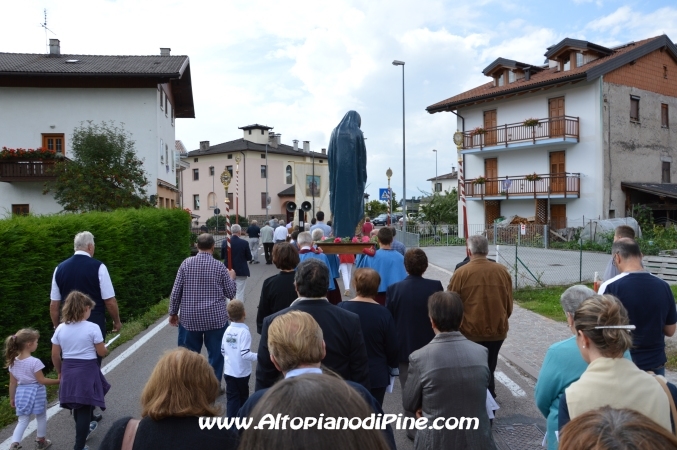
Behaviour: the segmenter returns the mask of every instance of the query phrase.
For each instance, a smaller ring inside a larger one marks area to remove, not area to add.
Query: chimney
[[[281,144],[281,133],[280,135],[279,133],[275,135],[275,139],[278,146]]]
[[[293,147],[294,151],[298,151],[299,150],[298,143],[299,141],[295,139],[294,141],[293,139]]]
[[[60,55],[60,41],[57,39],[50,39],[49,41],[50,55]]]
[[[326,148],[322,148],[321,151],[322,154],[325,155],[326,155]]]
[[[160,55],[163,56],[170,56],[171,48],[160,48]]]
[[[200,151],[208,151],[208,150],[210,146],[210,141],[200,141]]]
[[[279,144],[279,140],[278,135],[269,132],[268,139],[268,143],[270,147],[274,148],[278,148]]]
[[[308,153],[310,152],[309,141],[303,141],[303,152]]]

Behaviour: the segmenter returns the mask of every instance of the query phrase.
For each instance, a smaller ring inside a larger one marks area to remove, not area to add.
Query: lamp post
[[[438,169],[437,156],[438,154],[436,149],[431,150],[434,152],[435,152],[436,166],[435,186],[434,192],[437,192],[436,187],[437,187]]]
[[[231,177],[229,172],[226,167],[220,176],[220,180],[224,186],[225,192],[225,206],[226,213],[227,249],[227,257],[228,267],[230,271],[232,268],[231,243],[231,230],[229,212],[228,187],[231,181]]]
[[[387,224],[389,225],[391,224],[392,206],[392,193],[390,185],[390,180],[392,176],[392,171],[389,167],[386,172],[386,174],[388,181],[388,209],[389,213],[388,215]]]
[[[241,156],[240,155],[236,155],[235,159],[236,163],[236,190],[235,195],[236,217],[236,224],[239,224],[239,164],[241,160]]]
[[[405,140],[405,99],[404,76],[404,68],[405,62],[397,60],[395,60],[391,63],[395,66],[402,66],[402,106],[403,138],[403,191],[402,195],[403,203],[403,230],[406,231],[407,219],[406,187],[406,173]]]

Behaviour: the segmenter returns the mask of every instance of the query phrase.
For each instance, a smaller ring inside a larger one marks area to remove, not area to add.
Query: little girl
[[[46,439],[46,428],[47,424],[46,411],[47,399],[45,385],[52,385],[59,384],[59,380],[45,378],[41,370],[46,366],[37,358],[30,355],[37,349],[39,336],[38,331],[31,329],[21,329],[14,335],[7,338],[5,342],[5,351],[6,365],[10,373],[10,405],[17,410],[18,422],[13,434],[13,442],[10,449],[20,449],[23,435],[30,421],[30,415],[35,413],[37,424],[37,438],[35,448],[41,450],[51,446],[51,441]]]
[[[76,423],[76,436],[74,450],[86,449],[85,442],[91,430],[95,428],[96,422],[91,423],[93,407],[98,406],[105,411],[104,397],[110,387],[97,365],[97,355],[104,357],[107,352],[100,329],[96,324],[87,321],[95,304],[88,296],[78,291],[72,291],[66,299],[62,312],[62,322],[56,329],[52,339],[52,360],[61,380],[59,399],[62,408],[71,409]]]

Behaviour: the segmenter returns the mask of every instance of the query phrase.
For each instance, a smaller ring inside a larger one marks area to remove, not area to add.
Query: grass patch
[[[123,323],[121,336],[112,343],[108,348],[109,352],[132,339],[145,330],[159,319],[168,313],[169,299],[163,299],[137,318]],[[4,427],[13,423],[17,420],[15,409],[11,407],[8,396],[0,397],[0,427]],[[48,402],[51,402],[57,398],[58,390],[58,385],[47,386],[47,390]],[[54,379],[58,376],[55,371],[52,371],[45,376]],[[116,335],[109,333],[104,340],[108,341]],[[43,340],[41,345],[45,345]]]

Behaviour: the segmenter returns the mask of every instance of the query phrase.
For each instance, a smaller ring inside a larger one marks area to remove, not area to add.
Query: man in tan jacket
[[[494,375],[500,348],[507,335],[509,326],[508,321],[513,309],[512,280],[506,268],[502,265],[488,260],[488,240],[483,235],[472,235],[467,240],[470,253],[470,262],[455,271],[446,290],[458,293],[463,301],[464,315],[460,331],[466,338],[487,348],[488,352],[488,363],[491,374],[489,390],[494,398],[496,397]]]

